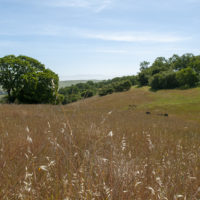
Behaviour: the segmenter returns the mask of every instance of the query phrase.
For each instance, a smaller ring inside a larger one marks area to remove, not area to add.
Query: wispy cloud
[[[43,3],[44,5],[52,7],[62,7],[60,8],[67,7],[73,7],[86,8],[94,10],[95,12],[99,12],[106,8],[111,4],[112,0],[55,0],[44,0]]]
[[[116,33],[112,33],[108,32],[110,33],[88,33],[83,36],[92,39],[96,39],[108,41],[125,42],[157,42],[164,43],[173,42],[177,42],[190,39],[189,37],[184,37],[178,36],[171,34],[154,33],[144,32],[132,32],[126,33],[121,32]]]
[[[172,33],[168,33],[144,31],[143,32],[137,31],[126,31],[122,32],[114,31],[96,31],[90,30],[71,27],[67,27],[55,25],[45,24],[47,25],[36,25],[24,30],[19,30],[14,27],[10,28],[11,29],[6,31],[2,30],[0,31],[0,35],[13,36],[44,36],[70,38],[85,39],[106,41],[121,42],[131,43],[135,42],[160,43],[172,43],[190,40],[193,38],[185,36],[184,36]],[[119,52],[122,53],[124,52]]]
[[[5,2],[26,4],[30,4],[34,5],[51,7],[58,8],[68,8],[66,7],[73,8],[78,8],[89,9],[95,12],[99,12],[109,7],[114,0],[41,0],[20,0],[0,0],[0,2]]]

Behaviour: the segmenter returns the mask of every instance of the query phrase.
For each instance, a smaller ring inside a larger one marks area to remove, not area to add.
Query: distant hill
[[[59,88],[64,87],[70,86],[73,85],[80,83],[86,83],[88,81],[99,82],[103,80],[97,80],[93,79],[95,80],[74,80],[60,81],[59,84]]]

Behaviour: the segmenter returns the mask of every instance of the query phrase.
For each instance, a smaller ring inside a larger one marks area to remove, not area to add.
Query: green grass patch
[[[185,118],[194,119],[199,121],[200,115],[200,88],[192,88],[194,89],[182,90],[177,90],[179,89],[171,90],[161,90],[154,92],[153,92],[149,90],[146,94],[151,100],[142,104],[138,105],[140,109],[144,109],[154,112],[152,111],[159,112],[168,112],[172,114],[177,115],[184,116]],[[148,89],[146,86],[145,88],[141,88],[141,90],[147,91]]]

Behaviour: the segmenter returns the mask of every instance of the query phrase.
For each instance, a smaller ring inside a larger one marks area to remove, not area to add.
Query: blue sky
[[[36,58],[58,74],[61,80],[72,79],[103,79],[118,76],[137,74],[140,62],[146,60],[152,62],[156,57],[163,56],[168,58],[175,53],[181,55],[185,53],[193,53],[196,55],[200,54],[200,0],[94,0],[0,0],[0,57],[10,54],[20,55],[21,54]]]

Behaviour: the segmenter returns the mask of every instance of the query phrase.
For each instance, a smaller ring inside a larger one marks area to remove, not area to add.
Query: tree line
[[[95,95],[104,96],[108,94],[110,94],[114,92],[119,92],[128,91],[131,87],[131,86],[136,84],[136,76],[126,76],[122,77],[117,77],[113,79],[109,80],[106,80],[98,82],[89,81],[85,83],[80,83],[70,86],[62,88],[59,89],[59,94],[63,95],[63,102],[61,103],[65,104],[69,103],[74,102],[81,99],[91,97]]]
[[[154,62],[151,65],[150,62],[144,61],[140,63],[140,71],[137,75],[129,76],[118,77],[110,80],[103,81],[96,83],[89,81],[86,83],[81,83],[60,89],[58,92],[64,96],[63,104],[70,103],[78,100],[96,95],[102,96],[116,92],[120,92],[130,90],[131,86],[136,85],[139,87],[146,86],[150,86],[152,90],[181,88],[185,89],[193,87],[199,85],[200,79],[200,56],[195,56],[189,53],[181,56],[175,54],[168,59],[161,57],[156,58]]]
[[[179,56],[175,54],[171,57],[167,59],[163,57],[158,57],[150,66],[150,62],[144,61],[140,64],[140,71],[137,76],[138,85],[141,86],[146,86],[146,85],[150,86],[153,90],[164,89],[182,88],[185,89],[193,87],[199,85],[200,77],[200,56],[195,56],[192,54],[187,53],[189,54],[184,54],[181,56]]]
[[[7,93],[6,101],[10,103],[34,103],[67,104],[82,99],[91,97],[95,95],[104,96],[110,93],[127,91],[134,85],[139,87],[146,86],[150,86],[152,90],[166,89],[181,88],[185,89],[198,86],[200,81],[200,56],[196,56],[188,53],[181,56],[174,55],[168,59],[161,57],[156,58],[152,64],[146,61],[140,62],[140,70],[137,75],[118,77],[108,80],[98,82],[88,81],[85,83],[80,83],[70,86],[58,89],[59,79],[58,75],[49,69],[46,69],[45,66],[35,59],[23,55],[18,56],[10,55],[0,58],[0,85]]]

